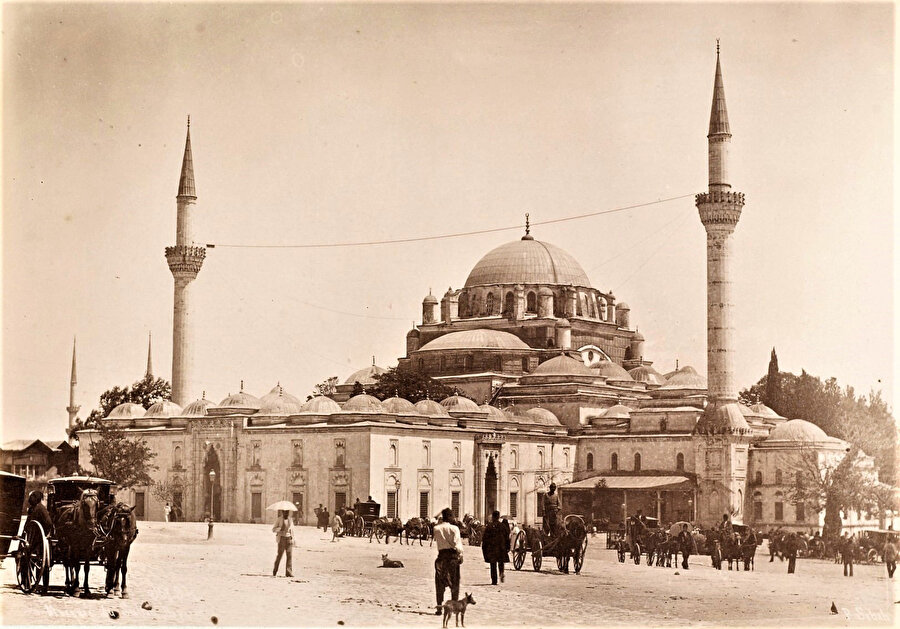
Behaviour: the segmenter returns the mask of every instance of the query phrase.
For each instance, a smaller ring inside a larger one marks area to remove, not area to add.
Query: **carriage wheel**
[[[877,550],[874,548],[868,550],[866,557],[867,563],[873,564],[877,562],[878,556]]]
[[[534,571],[539,571],[541,567],[542,562],[543,544],[539,537],[535,537],[534,543],[532,547],[532,562]]]
[[[17,566],[16,574],[19,587],[26,593],[31,593],[41,581],[45,571],[50,569],[49,546],[45,533],[39,522],[32,520],[26,526],[23,532],[23,537],[17,557]]]
[[[516,571],[521,569],[524,563],[526,552],[526,537],[524,531],[519,531],[515,539],[512,550],[513,554],[513,565]]]
[[[641,561],[641,557],[643,550],[639,543],[635,542],[633,552],[633,559],[635,565],[639,565]]]
[[[587,547],[588,545],[588,540],[586,536],[580,546],[576,551],[573,558],[574,560],[574,566],[575,574],[579,574],[583,565]]]

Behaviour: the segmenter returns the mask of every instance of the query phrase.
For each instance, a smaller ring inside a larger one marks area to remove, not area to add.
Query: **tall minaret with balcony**
[[[70,384],[70,397],[69,404],[66,409],[68,413],[68,428],[70,432],[75,423],[77,414],[80,409],[80,405],[75,405],[75,389],[77,384],[76,365],[76,340],[73,338],[73,349]],[[70,434],[68,439],[71,446],[75,441],[75,436]]]
[[[733,234],[744,206],[744,194],[731,189],[728,165],[731,136],[717,41],[717,57],[712,105],[708,136],[708,192],[696,195],[696,205],[707,236],[707,305],[708,401],[703,414],[697,423],[696,432],[704,437],[697,442],[698,476],[705,479],[700,486],[701,520],[718,521],[722,514],[730,514],[739,522],[742,515],[746,480],[749,436],[750,430],[740,410],[734,374],[734,334],[732,284]]]
[[[192,283],[201,269],[206,253],[206,247],[197,245],[193,240],[192,223],[197,198],[195,189],[190,136],[190,117],[188,117],[186,142],[177,196],[177,214],[176,245],[165,248],[167,262],[174,279],[173,364],[172,362],[171,400],[183,407],[196,396],[192,396],[192,357],[193,331],[191,305]]]

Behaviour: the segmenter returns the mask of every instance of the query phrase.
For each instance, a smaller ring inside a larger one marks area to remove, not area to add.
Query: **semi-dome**
[[[375,365],[371,365],[355,372],[345,380],[344,384],[352,385],[357,382],[363,385],[372,384],[377,384],[374,376],[383,374],[387,372],[387,369]]]
[[[301,406],[300,411],[303,412],[321,414],[329,414],[338,412],[342,409],[337,402],[328,397],[319,395],[312,398]]]
[[[772,429],[766,440],[768,442],[776,441],[802,443],[828,443],[840,441],[835,438],[828,436],[823,429],[808,421],[800,419],[793,419],[779,425]]]
[[[568,375],[587,376],[591,377],[595,375],[584,363],[581,359],[577,359],[567,355],[563,354],[552,358],[538,365],[530,375],[533,376],[555,376],[559,375],[568,376]]]
[[[698,434],[749,434],[751,430],[742,412],[738,403],[727,403],[716,406],[708,406],[699,419],[695,429]]]
[[[590,281],[581,266],[570,254],[552,244],[532,239],[521,239],[504,244],[494,249],[481,258],[470,273],[465,283],[466,288],[482,285],[513,284],[531,284],[570,285],[590,288]]]
[[[386,412],[396,414],[418,414],[418,411],[415,406],[409,401],[403,398],[397,397],[391,397],[383,401],[382,404]]]
[[[235,408],[259,409],[261,404],[259,399],[252,395],[251,395],[242,391],[236,394],[231,394],[219,403],[218,407]]]
[[[182,408],[177,404],[169,400],[161,400],[151,405],[145,412],[144,417],[157,417],[161,418],[166,417],[174,417],[181,416],[183,412]]]
[[[537,407],[525,411],[524,416],[536,423],[547,426],[562,426],[555,414],[544,408]]]
[[[382,402],[373,396],[365,394],[360,394],[350,398],[344,404],[341,410],[352,412],[384,412],[384,407]]]
[[[601,417],[607,419],[629,419],[632,409],[624,405],[618,404],[609,408],[601,414]]]
[[[143,417],[145,414],[145,410],[141,405],[127,402],[117,406],[108,414],[107,419],[134,419]]]
[[[460,411],[479,411],[481,410],[475,402],[468,398],[458,395],[454,395],[444,399],[440,403],[446,410]]]
[[[666,389],[707,389],[707,380],[703,376],[699,375],[693,367],[686,366],[666,376],[666,384],[661,388]]]
[[[650,367],[641,365],[628,371],[629,375],[637,382],[642,382],[651,385],[657,385],[661,386],[667,383],[663,376]]]
[[[203,398],[194,401],[185,406],[182,412],[182,416],[191,417],[206,416],[206,408],[213,405],[212,401]]]
[[[446,408],[436,401],[428,399],[421,400],[414,405],[417,410],[420,414],[432,416],[441,416],[448,417],[449,414]]]
[[[590,369],[593,373],[602,377],[609,381],[632,381],[634,380],[628,371],[616,363],[606,360],[602,360]]]
[[[448,350],[459,349],[496,349],[515,350],[530,349],[526,343],[513,334],[504,331],[485,329],[475,329],[452,332],[441,336],[423,345],[418,351]]]

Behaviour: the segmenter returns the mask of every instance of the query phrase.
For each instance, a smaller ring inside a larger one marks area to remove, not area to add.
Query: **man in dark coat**
[[[840,550],[842,558],[843,568],[843,576],[853,577],[853,563],[856,546],[854,536],[845,532],[842,541]]]
[[[687,524],[682,524],[682,530],[678,536],[678,542],[683,556],[682,567],[685,571],[689,569],[688,560],[693,548],[693,540]]]
[[[51,518],[46,508],[42,503],[43,495],[40,490],[31,491],[28,497],[28,506],[26,521],[26,526],[29,521],[35,521],[39,523],[43,529],[45,536],[49,538],[53,532],[53,526]],[[43,574],[41,594],[46,594],[48,589],[50,568],[46,565]]]
[[[792,532],[788,535],[784,545],[784,553],[788,558],[788,574],[793,574],[795,570],[797,556],[800,545],[800,540],[796,532]]]
[[[504,564],[509,561],[508,553],[509,543],[509,530],[500,520],[500,512],[495,510],[492,514],[492,520],[486,525],[482,539],[482,548],[484,560],[490,567],[492,585],[498,585],[498,573],[501,582],[505,581]]]
[[[558,515],[561,508],[560,496],[556,491],[557,487],[555,483],[551,482],[549,486],[549,491],[544,497],[544,504],[543,527],[544,532],[553,537],[557,536],[558,524]]]

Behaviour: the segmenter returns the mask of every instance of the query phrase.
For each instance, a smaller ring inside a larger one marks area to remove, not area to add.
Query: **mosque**
[[[423,298],[421,323],[410,330],[397,369],[425,374],[460,392],[444,400],[379,399],[353,390],[371,385],[384,369],[373,365],[351,375],[332,396],[302,401],[277,385],[259,398],[243,390],[218,402],[199,398],[192,363],[191,288],[203,265],[206,248],[193,240],[192,219],[196,201],[189,122],[177,199],[176,243],[164,252],[174,279],[172,398],[146,409],[130,403],[117,406],[104,421],[143,439],[157,452],[155,481],[174,488],[170,500],[186,519],[197,520],[211,513],[216,520],[258,522],[266,518],[265,505],[285,498],[295,503],[304,522],[315,522],[313,511],[320,503],[331,511],[371,495],[388,517],[431,516],[446,506],[482,519],[496,509],[529,525],[542,522],[542,496],[552,481],[559,485],[565,511],[616,522],[639,509],[668,523],[681,519],[709,525],[725,514],[761,529],[776,526],[805,530],[820,528],[824,515],[790,502],[789,492],[802,458],[812,452],[822,462],[843,457],[849,446],[806,421],[785,419],[763,405],[739,404],[733,369],[732,281],[733,234],[744,206],[744,195],[731,188],[728,165],[731,136],[718,51],[708,138],[709,188],[695,197],[700,219],[707,233],[708,369],[705,377],[689,366],[661,374],[644,355],[644,338],[632,325],[630,307],[611,293],[595,289],[578,261],[558,246],[533,238],[528,225],[522,238],[496,247],[475,264],[461,289]],[[147,486],[124,492],[142,519],[163,519],[164,500]],[[80,448],[81,466],[90,469],[89,448]],[[80,431],[80,444],[88,443],[95,431]]]

